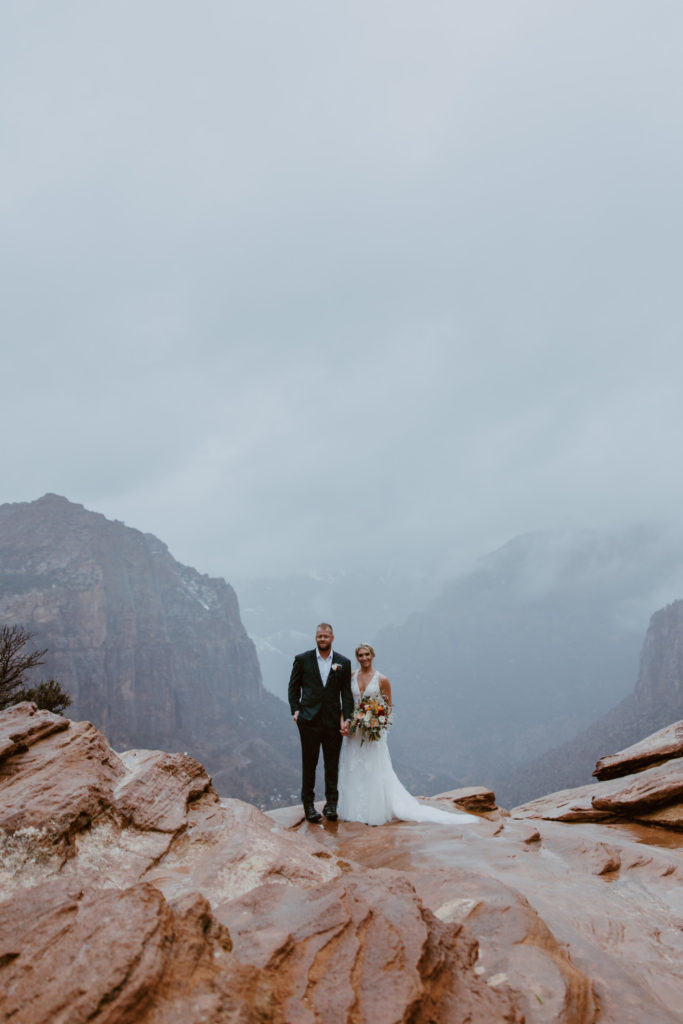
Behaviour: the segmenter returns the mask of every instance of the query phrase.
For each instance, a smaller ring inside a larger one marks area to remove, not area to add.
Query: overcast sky
[[[3,450],[0,502],[27,501],[51,490],[162,538],[180,560],[226,578],[334,567],[468,560],[528,529],[609,525],[679,515],[683,497],[682,198],[683,5],[677,0],[411,0],[330,3],[325,0],[109,0],[5,0],[0,9]]]

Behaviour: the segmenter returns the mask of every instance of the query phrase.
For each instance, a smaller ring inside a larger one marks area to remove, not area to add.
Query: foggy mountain
[[[35,646],[49,649],[39,677],[53,675],[73,698],[68,717],[88,720],[104,730],[116,749],[147,748],[187,752],[206,765],[221,793],[268,805],[291,802],[299,788],[299,748],[284,705],[262,687],[256,651],[241,622],[235,592],[224,580],[203,575],[175,560],[160,539],[105,517],[51,493],[34,502],[0,505],[0,623],[20,624],[34,633]]]
[[[652,611],[683,592],[683,537],[654,525],[616,532],[560,531],[534,533],[515,538],[439,589],[434,577],[393,573],[384,578],[345,573],[322,573],[269,581],[243,581],[239,585],[243,619],[257,646],[265,685],[284,698],[293,654],[312,645],[313,628],[320,619],[330,619],[335,627],[337,649],[351,656],[356,643],[368,639],[377,649],[376,665],[392,680],[397,711],[391,737],[392,756],[405,782],[418,791],[433,792],[456,785],[496,783],[501,801],[507,773],[544,751],[557,746],[593,722],[629,693],[636,677],[642,639]]]
[[[294,654],[313,647],[315,627],[321,621],[330,621],[335,631],[335,649],[353,658],[354,647],[368,640],[383,626],[403,621],[407,616],[424,607],[438,592],[439,582],[434,573],[425,570],[412,572],[392,567],[379,574],[344,571],[317,571],[269,579],[238,579],[234,581],[239,599],[241,617],[257,649],[264,685],[272,692],[286,701],[289,675]]]
[[[333,621],[337,649],[352,656],[357,642],[374,642],[378,666],[392,681],[396,712],[390,743],[397,771],[413,792],[430,793],[466,784],[491,784],[504,805],[534,796],[528,764],[590,727],[632,691],[642,639],[651,611],[683,592],[683,543],[678,535],[651,527],[609,534],[584,531],[537,533],[516,538],[440,589],[436,576],[392,568],[384,573],[321,572],[269,581],[242,581],[239,585],[243,619],[232,587],[175,561],[161,541],[51,494],[35,502],[0,506],[0,618],[34,629],[37,643],[50,649],[44,674],[54,674],[74,697],[73,717],[86,717],[105,729],[118,747],[149,746],[188,751],[207,763],[222,791],[267,803],[290,800],[298,787],[299,754],[285,705],[262,686],[253,635],[267,686],[285,698],[293,654],[311,646],[317,621]]]
[[[506,807],[543,795],[549,789],[559,790],[593,783],[592,770],[603,751],[612,753],[636,743],[645,735],[649,735],[683,717],[683,600],[677,600],[653,614],[643,645],[637,682],[632,692],[595,722],[570,740],[532,760],[504,773],[494,781],[497,790],[505,796]]]
[[[582,531],[539,533],[520,536],[482,560],[476,570],[451,583],[425,610],[410,617],[402,626],[386,628],[377,635],[378,661],[394,682],[399,713],[392,734],[392,749],[405,762],[440,776],[440,786],[449,773],[453,784],[498,783],[500,800],[506,801],[500,786],[513,766],[563,742],[594,721],[630,691],[636,676],[642,637],[652,610],[683,591],[683,543],[681,537],[654,528],[639,527],[613,534]]]

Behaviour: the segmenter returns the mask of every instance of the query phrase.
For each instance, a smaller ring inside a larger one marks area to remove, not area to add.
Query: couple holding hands
[[[385,726],[371,741],[365,742],[360,730],[351,730],[354,711],[367,699],[381,700],[391,710],[392,701],[390,681],[373,668],[375,652],[370,644],[362,644],[354,651],[360,667],[352,673],[349,659],[333,651],[334,632],[328,623],[321,623],[316,630],[316,648],[295,656],[290,678],[288,694],[290,709],[300,735],[302,758],[302,785],[301,796],[306,820],[315,823],[323,820],[314,803],[316,770],[321,746],[323,753],[326,802],[322,812],[328,821],[348,820],[377,826],[394,819],[455,824],[476,821],[476,817],[462,813],[450,813],[420,804],[401,784],[392,767]]]

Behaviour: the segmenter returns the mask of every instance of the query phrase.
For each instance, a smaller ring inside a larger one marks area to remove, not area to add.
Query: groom
[[[316,649],[295,656],[289,683],[288,696],[291,712],[299,731],[302,754],[302,785],[301,796],[306,820],[318,823],[322,817],[314,805],[316,771],[321,745],[323,752],[326,802],[322,812],[329,821],[337,821],[338,791],[337,787],[338,769],[342,738],[347,732],[354,705],[351,689],[351,663],[348,659],[332,650],[333,630],[329,623],[321,623],[316,630]]]

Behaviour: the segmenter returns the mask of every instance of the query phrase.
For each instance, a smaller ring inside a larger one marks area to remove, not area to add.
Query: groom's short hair
[[[322,629],[327,629],[331,631],[333,634],[333,628],[329,623],[323,622],[324,623],[319,623],[317,627],[316,626],[316,631]]]

